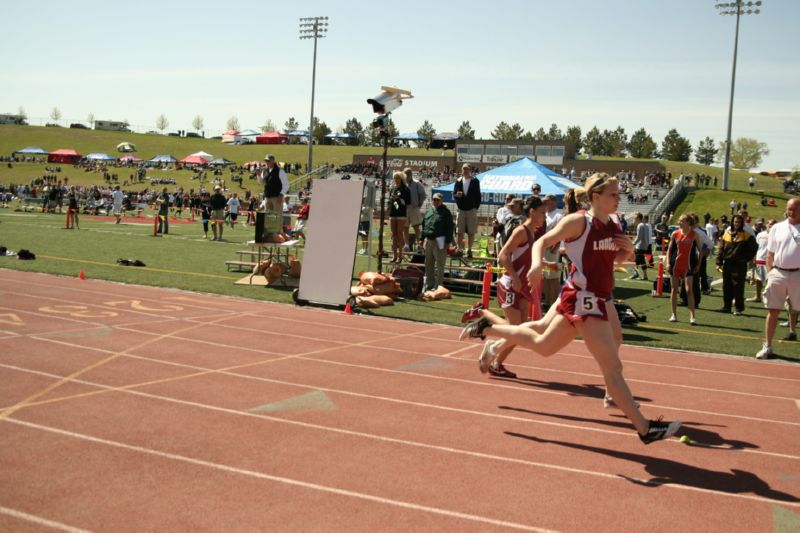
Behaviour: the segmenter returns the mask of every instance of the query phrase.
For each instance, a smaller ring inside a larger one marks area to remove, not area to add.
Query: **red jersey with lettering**
[[[530,302],[534,299],[527,280],[527,275],[532,265],[532,247],[537,237],[525,226],[521,226],[526,231],[527,241],[512,252],[511,257],[512,267],[519,277],[522,283],[520,291],[513,291],[512,286],[512,278],[507,270],[496,282],[497,295],[501,308],[517,307],[518,298],[522,298]]]
[[[579,238],[569,242],[565,242],[565,250],[572,263],[571,273],[567,281],[579,289],[589,291],[601,298],[607,299],[611,297],[614,286],[614,262],[618,249],[614,241],[615,236],[623,233],[617,223],[611,219],[604,223],[588,213],[584,213],[585,219],[585,229]]]

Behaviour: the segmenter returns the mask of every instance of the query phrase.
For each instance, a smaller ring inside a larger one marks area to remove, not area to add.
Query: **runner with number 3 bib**
[[[630,259],[633,254],[633,245],[610,216],[617,211],[619,203],[619,189],[617,179],[604,174],[595,174],[587,180],[584,188],[578,190],[578,197],[591,206],[588,212],[569,215],[534,244],[532,263],[528,276],[529,286],[537,286],[541,279],[543,251],[564,240],[566,252],[573,264],[569,280],[563,287],[556,314],[544,333],[538,333],[525,326],[506,325],[502,319],[487,311],[483,311],[482,318],[466,325],[460,337],[501,338],[534,351],[543,356],[549,356],[564,348],[578,335],[582,336],[587,347],[602,371],[607,389],[617,405],[632,423],[645,444],[670,437],[679,429],[681,423],[644,419],[623,377],[615,330],[610,320],[617,319],[611,294],[614,284],[614,263]],[[481,367],[496,356],[490,346],[481,353]]]

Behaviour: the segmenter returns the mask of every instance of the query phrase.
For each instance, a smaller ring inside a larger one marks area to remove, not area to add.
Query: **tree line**
[[[693,154],[696,162],[705,165],[725,161],[726,141],[716,142],[708,135],[694,146],[675,129],[670,129],[660,144],[642,127],[629,136],[623,127],[600,130],[596,125],[584,134],[579,125],[568,126],[564,131],[555,122],[546,130],[542,126],[534,132],[528,131],[518,123],[510,124],[502,120],[490,133],[491,138],[502,141],[569,142],[575,147],[576,153],[590,157],[599,156],[622,158],[659,159],[674,161],[690,161]],[[731,164],[733,168],[748,169],[757,167],[770,152],[767,144],[752,138],[741,137],[732,142],[730,152]],[[352,135],[351,144],[363,146],[377,145],[381,143],[380,131],[370,125],[365,126],[353,116],[337,132]],[[310,135],[318,145],[333,131],[324,121],[314,116]],[[420,147],[427,146],[437,133],[436,128],[426,119],[416,132],[422,139],[414,142]],[[460,140],[474,140],[477,134],[468,121],[463,121],[457,129],[457,134]],[[170,124],[163,112],[155,119],[155,125],[162,133]],[[284,124],[284,131],[298,130],[301,124],[291,116]],[[271,119],[267,119],[261,127],[262,132],[275,132],[278,128]],[[198,131],[204,128],[204,119],[198,115],[192,121],[193,128]],[[240,126],[236,115],[227,120],[227,128],[238,130]],[[388,130],[390,138],[397,136],[399,132],[394,124],[390,122]],[[49,115],[55,122],[61,118],[61,113],[56,106]],[[91,112],[87,119],[90,124],[94,124],[94,116]],[[19,113],[24,116],[24,110],[20,107]]]

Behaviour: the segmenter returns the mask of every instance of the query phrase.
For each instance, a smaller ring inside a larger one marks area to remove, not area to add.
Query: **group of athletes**
[[[545,233],[545,206],[537,195],[526,198],[523,205],[525,221],[512,232],[499,253],[498,261],[504,272],[497,282],[497,293],[505,319],[478,304],[464,314],[462,321],[466,323],[460,337],[485,339],[479,362],[480,370],[498,375],[504,368],[501,364],[517,345],[547,357],[555,354],[580,335],[603,373],[606,390],[604,406],[618,407],[633,424],[642,442],[646,444],[673,436],[680,427],[680,421],[647,420],[641,413],[624,378],[619,353],[622,337],[621,327],[612,297],[615,264],[629,261],[634,255],[633,244],[623,233],[616,218],[620,197],[618,179],[600,172],[588,178],[584,187],[569,191],[565,197],[567,214]],[[570,273],[557,299],[540,320],[529,321],[530,304],[539,305],[537,294],[544,269],[559,268],[545,255],[560,247],[571,262]]]

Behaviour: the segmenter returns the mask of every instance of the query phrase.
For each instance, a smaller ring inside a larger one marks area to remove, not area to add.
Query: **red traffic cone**
[[[342,314],[348,315],[352,315],[355,313],[353,313],[350,300],[348,300],[345,307],[344,312],[343,310]]]
[[[78,278],[81,280],[85,280],[85,274],[83,270],[80,270]]]

